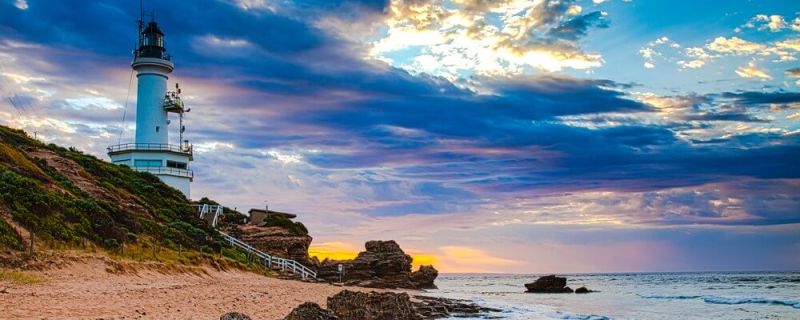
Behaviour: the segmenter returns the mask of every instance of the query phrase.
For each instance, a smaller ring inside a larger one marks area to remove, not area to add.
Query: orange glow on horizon
[[[337,260],[346,260],[353,259],[358,255],[359,250],[349,244],[341,242],[323,242],[325,243],[313,244],[308,249],[309,256],[316,257],[321,261],[326,259]]]
[[[346,260],[355,259],[359,252],[362,251],[346,243],[338,242],[324,242],[326,243],[312,244],[308,249],[309,256],[316,257],[321,261],[326,259],[337,260]],[[412,266],[412,270],[418,270],[419,267],[423,265],[436,265],[437,260],[436,256],[429,254],[422,253],[406,252],[413,257]]]

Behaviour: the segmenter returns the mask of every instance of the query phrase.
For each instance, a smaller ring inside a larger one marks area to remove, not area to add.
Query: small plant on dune
[[[29,273],[20,271],[12,270],[0,270],[0,281],[5,281],[9,282],[13,284],[23,285],[27,285],[41,283],[45,281],[42,277]]]

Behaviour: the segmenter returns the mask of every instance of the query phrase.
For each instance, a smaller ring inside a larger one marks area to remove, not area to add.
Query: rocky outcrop
[[[331,311],[324,309],[317,304],[316,303],[306,302],[295,308],[290,314],[286,316],[283,320],[338,320],[339,318]]]
[[[438,275],[438,271],[432,266],[420,266],[419,270],[412,272],[411,277],[411,282],[416,285],[420,289],[436,289],[434,282]]]
[[[417,272],[412,272],[412,257],[404,252],[396,242],[391,241],[370,241],[365,244],[366,251],[362,252],[353,260],[325,260],[318,267],[318,278],[331,282],[343,282],[347,285],[351,285],[374,288],[403,288],[412,289],[435,288],[434,281],[439,272],[431,266],[422,266]],[[341,276],[338,270],[339,263],[345,269]]]
[[[525,284],[527,292],[536,293],[571,293],[574,291],[572,289],[566,286],[567,279],[563,277],[558,277],[554,275],[547,275],[539,278],[532,283]]]
[[[327,310],[314,303],[308,302],[301,304],[282,320],[390,320],[427,320],[449,318],[492,318],[490,313],[503,312],[499,309],[483,307],[466,300],[451,299],[425,296],[415,296],[411,300],[407,293],[382,292],[356,292],[345,290],[327,299]]]
[[[328,298],[327,303],[328,308],[341,320],[421,320],[422,318],[415,310],[408,294],[402,293],[383,292],[383,293],[374,292],[366,293],[345,290],[337,294]]]
[[[298,235],[292,234],[289,230],[279,227],[260,227],[252,225],[241,225],[230,231],[231,235],[253,246],[257,249],[272,255],[296,260],[304,265],[308,265],[312,262],[308,254],[308,249],[312,241],[312,237],[305,235]]]
[[[423,319],[460,318],[485,318],[491,312],[503,312],[499,309],[483,307],[466,300],[451,299],[425,296],[416,296],[412,297],[416,300],[412,302],[417,313],[421,315]]]
[[[250,317],[244,314],[236,312],[229,312],[220,316],[220,320],[252,320]]]
[[[576,294],[581,294],[595,292],[592,290],[590,290],[584,286],[577,288],[575,291]]]

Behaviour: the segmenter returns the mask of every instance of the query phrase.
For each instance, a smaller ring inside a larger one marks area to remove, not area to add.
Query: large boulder
[[[382,292],[384,293],[374,292],[367,293],[345,290],[327,299],[327,307],[341,320],[421,320],[422,318],[415,310],[408,294],[404,293]]]
[[[365,245],[366,251],[360,253],[355,260],[361,260],[368,263],[377,277],[381,278],[394,276],[398,274],[410,272],[412,267],[412,257],[406,254],[394,240],[388,241],[368,241]]]
[[[434,282],[438,275],[438,271],[432,266],[420,266],[419,270],[412,272],[411,279],[413,286],[422,289],[435,289],[437,288]]]
[[[538,293],[571,293],[574,291],[572,289],[566,286],[567,279],[563,277],[558,277],[554,275],[547,275],[539,278],[532,283],[525,284],[527,292]]]
[[[321,308],[318,304],[309,302],[305,302],[294,309],[290,314],[286,316],[283,320],[338,320],[339,318],[332,312],[328,310]]]
[[[413,289],[434,288],[434,281],[439,272],[431,266],[422,267],[412,274],[412,257],[406,254],[395,241],[370,241],[365,244],[366,251],[361,252],[354,260],[326,260],[319,264],[316,278],[331,282],[343,282],[348,285],[376,288],[400,288]],[[340,264],[344,267],[344,272],[341,276],[338,268]]]

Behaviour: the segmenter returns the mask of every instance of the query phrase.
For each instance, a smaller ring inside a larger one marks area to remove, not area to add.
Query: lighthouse
[[[163,33],[156,22],[152,20],[145,25],[140,19],[139,24],[139,39],[135,50],[132,67],[137,77],[136,127],[135,142],[109,146],[108,154],[114,164],[128,166],[135,170],[154,174],[168,185],[182,192],[188,199],[190,195],[190,183],[193,179],[193,173],[188,165],[193,159],[192,147],[187,140],[183,140],[184,127],[183,122],[184,114],[190,110],[185,108],[180,96],[180,89],[176,83],[174,91],[167,91],[169,75],[174,69],[171,57],[166,51]],[[170,143],[169,134],[171,122],[170,114],[177,114],[179,138],[177,143]]]

